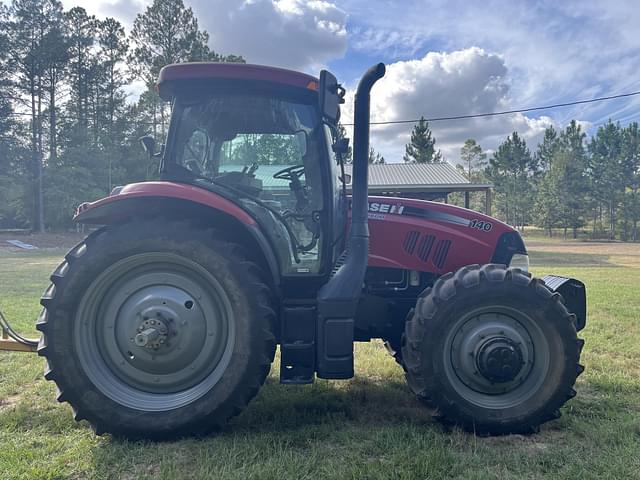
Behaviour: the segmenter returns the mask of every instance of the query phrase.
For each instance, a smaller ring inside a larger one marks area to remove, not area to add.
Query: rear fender
[[[276,288],[280,285],[280,273],[279,264],[274,249],[253,217],[245,210],[230,200],[216,193],[190,185],[167,182],[145,182],[125,186],[117,193],[90,203],[85,203],[79,206],[74,217],[74,221],[81,224],[100,225],[110,225],[156,217],[164,219],[188,219],[201,226],[219,229],[224,232],[226,237],[244,246],[247,253],[269,274],[272,286]]]
[[[576,315],[576,330],[580,331],[586,326],[586,288],[583,282],[576,279],[553,275],[548,275],[542,278],[548,288],[553,291],[561,294],[564,300],[565,305],[568,311]]]
[[[143,199],[160,201],[170,199],[183,200],[215,209],[228,214],[247,225],[256,226],[256,222],[251,215],[236,204],[216,193],[190,185],[170,182],[145,182],[126,185],[116,193],[93,202],[80,204],[74,217],[74,221],[85,224],[97,224],[104,225],[114,223],[120,220],[123,216],[132,215],[138,216],[144,213],[129,206],[140,205],[129,201],[133,199]]]

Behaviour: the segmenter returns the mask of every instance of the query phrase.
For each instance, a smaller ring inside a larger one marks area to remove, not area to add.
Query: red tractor
[[[36,328],[42,332],[38,353],[47,358],[46,378],[58,384],[58,400],[72,404],[76,420],[86,419],[99,435],[106,432],[127,437],[159,439],[206,433],[241,412],[261,388],[280,344],[280,381],[284,384],[307,384],[319,379],[348,379],[354,375],[353,343],[382,337],[406,373],[409,388],[447,421],[472,431],[493,434],[531,431],[559,414],[559,408],[575,394],[573,386],[583,367],[578,363],[583,342],[576,335],[586,322],[585,287],[577,280],[554,276],[537,279],[527,273],[528,255],[519,232],[493,218],[455,206],[403,198],[367,197],[370,90],[386,71],[382,63],[371,68],[360,81],[356,94],[352,194],[349,198],[341,159],[349,144],[336,134],[344,90],[333,75],[323,70],[319,79],[292,71],[252,65],[197,63],[166,66],[159,75],[158,94],[173,105],[166,145],[157,152],[152,137],[142,138],[146,151],[161,159],[160,180],[116,187],[108,197],[78,207],[76,222],[102,226],[69,252],[54,274],[41,302],[44,308]]]

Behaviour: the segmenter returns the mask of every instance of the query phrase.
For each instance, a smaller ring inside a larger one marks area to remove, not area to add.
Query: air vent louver
[[[406,236],[403,245],[405,251],[410,255],[414,253],[416,245],[417,245],[419,237],[420,237],[420,233],[416,231],[410,231]]]
[[[421,260],[426,262],[431,252],[435,239],[434,235],[424,235],[421,240],[419,246],[417,250],[417,255]]]
[[[451,240],[442,240],[437,243],[434,255],[432,261],[434,265],[438,268],[442,268],[444,266],[448,253],[449,249],[451,245]]]

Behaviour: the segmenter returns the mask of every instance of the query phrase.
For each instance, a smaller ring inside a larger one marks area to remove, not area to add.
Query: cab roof
[[[158,91],[163,99],[169,99],[173,94],[172,85],[178,82],[191,81],[201,81],[221,79],[253,80],[269,82],[317,91],[319,84],[319,80],[313,76],[290,70],[267,66],[250,64],[207,62],[191,62],[167,65],[161,69],[157,84]]]

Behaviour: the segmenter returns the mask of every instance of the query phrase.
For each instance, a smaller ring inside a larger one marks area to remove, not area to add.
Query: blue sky
[[[376,121],[482,112],[533,106],[640,90],[638,71],[640,64],[640,11],[636,0],[591,1],[587,0],[539,1],[381,0],[184,0],[198,15],[201,26],[210,32],[212,48],[219,52],[241,54],[250,62],[277,65],[315,73],[327,66],[352,90],[362,72],[371,64],[382,61],[388,64],[388,76],[374,89],[372,115]],[[466,138],[475,138],[486,150],[494,149],[512,130],[519,130],[533,148],[547,125],[563,128],[574,117],[590,131],[610,118],[626,123],[640,119],[640,98],[635,98],[525,115],[517,114],[497,118],[433,124],[432,128],[446,159],[453,163],[457,161],[460,147]],[[129,27],[136,12],[144,10],[146,0],[94,0],[90,2],[64,0],[65,7],[79,5],[100,16],[113,15]],[[400,161],[411,125],[372,128],[372,144],[390,161]],[[351,115],[351,105],[346,104],[344,117]]]

